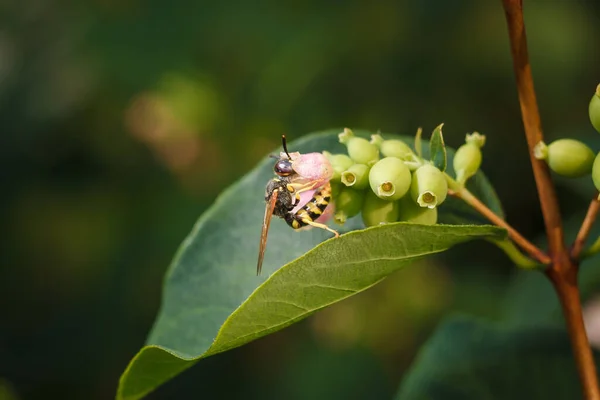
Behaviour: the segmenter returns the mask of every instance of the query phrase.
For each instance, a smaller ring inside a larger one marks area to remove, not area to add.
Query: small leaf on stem
[[[443,123],[436,127],[433,132],[430,141],[430,159],[437,168],[443,172],[445,171],[447,163],[447,157],[445,144],[443,138],[442,131]]]

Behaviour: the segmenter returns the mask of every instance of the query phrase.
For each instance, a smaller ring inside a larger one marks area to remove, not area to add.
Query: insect
[[[333,173],[331,165],[325,156],[320,153],[313,153],[301,154],[297,152],[290,154],[287,149],[286,138],[282,134],[282,144],[284,152],[281,152],[274,165],[274,171],[277,176],[267,183],[265,194],[266,206],[260,240],[257,268],[257,276],[261,273],[270,223],[273,215],[284,219],[289,226],[296,230],[314,227],[324,229],[333,233],[335,237],[339,237],[339,233],[321,222],[328,217],[327,211],[331,211],[331,186],[329,182]]]

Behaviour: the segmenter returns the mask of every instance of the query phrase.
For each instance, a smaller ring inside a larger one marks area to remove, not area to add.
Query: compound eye
[[[274,170],[277,175],[282,176],[287,176],[291,175],[294,171],[293,170],[292,165],[290,160],[283,159],[279,159],[276,163],[274,167]]]

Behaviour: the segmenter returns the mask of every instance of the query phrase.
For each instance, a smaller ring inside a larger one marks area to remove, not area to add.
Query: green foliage
[[[161,311],[145,347],[140,351],[122,376],[118,395],[119,399],[137,399],[192,365],[201,358],[231,349],[283,328],[308,316],[318,310],[368,288],[414,260],[443,251],[457,244],[479,238],[503,238],[504,231],[495,227],[474,225],[462,226],[439,225],[431,226],[397,223],[351,232],[337,239],[324,241],[330,235],[320,229],[294,233],[282,220],[272,221],[264,265],[264,276],[255,276],[255,266],[264,207],[264,187],[272,175],[272,159],[265,159],[251,172],[222,194],[211,208],[199,220],[190,236],[184,241],[167,274]],[[336,153],[340,151],[336,130],[308,136],[289,145],[290,150],[303,152],[327,150]],[[494,210],[500,209],[495,193],[483,176],[479,175],[472,189]],[[445,203],[440,212],[451,219],[477,222],[459,209],[455,210]],[[361,227],[360,218],[348,220],[344,228],[347,232]],[[365,137],[369,132],[359,132]]]
[[[569,399],[582,398],[581,389],[567,333],[563,327],[540,325],[533,327],[509,327],[487,323],[469,318],[461,317],[452,319],[441,325],[421,351],[411,371],[405,376],[396,400],[442,399],[446,400],[491,399]],[[596,353],[597,363],[600,358]]]
[[[251,169],[262,155],[278,144],[278,133],[294,134],[340,122],[413,134],[417,124],[427,123],[426,139],[437,121],[451,122],[444,134],[447,143],[457,147],[465,129],[483,128],[491,139],[485,155],[484,170],[501,194],[511,224],[533,238],[544,229],[524,141],[507,46],[506,27],[498,2],[302,2],[268,2],[268,14],[247,1],[203,3],[199,2],[78,2],[69,7],[52,0],[23,8],[16,2],[3,2],[0,41],[0,98],[2,186],[0,272],[0,302],[3,306],[1,358],[4,376],[16,393],[30,400],[54,398],[108,399],[128,358],[145,340],[162,297],[160,281],[177,245],[221,189]],[[496,315],[507,275],[514,272],[503,253],[484,244],[461,246],[421,268],[408,268],[382,285],[340,305],[344,310],[371,306],[369,329],[360,332],[351,348],[331,347],[311,321],[238,351],[202,362],[155,397],[159,398],[241,398],[250,399],[311,398],[390,398],[377,391],[381,382],[400,374],[439,314],[462,307],[486,316]],[[531,60],[548,140],[570,136],[584,139],[600,150],[600,137],[584,116],[586,96],[574,88],[598,83],[597,42],[588,39],[600,36],[597,2],[525,1]],[[590,179],[569,181],[590,187],[574,193],[557,177],[562,215],[583,211],[594,189]],[[548,288],[551,296],[537,297],[535,291],[520,305],[526,313],[531,305],[551,305],[562,324],[555,297],[541,274],[525,272],[526,277]],[[460,202],[450,198],[440,209],[443,221],[460,223]],[[336,306],[319,315],[328,329],[343,329]],[[371,362],[343,356],[357,347],[375,359]],[[582,282],[599,261],[595,258],[582,268]],[[387,285],[390,293],[380,308],[378,298]],[[300,341],[314,341],[312,353],[306,352]],[[399,337],[389,343],[375,339],[384,335]],[[440,304],[435,313],[421,303]],[[533,310],[522,319],[539,317]]]
[[[201,254],[201,248],[187,250],[176,263],[167,284],[164,310],[153,332],[150,341],[156,344],[144,348],[132,363],[123,378],[119,398],[128,399],[138,398],[164,381],[192,365],[199,359],[234,348],[283,328],[308,316],[322,308],[367,289],[395,271],[422,257],[443,251],[457,244],[479,238],[502,238],[505,231],[491,226],[430,226],[402,223],[393,223],[349,233],[335,240],[329,240],[278,270],[266,281],[256,288],[261,279],[253,276],[252,264],[244,260],[248,253],[236,253],[237,262],[229,267],[232,272],[224,274],[225,265],[211,265],[206,258],[227,252],[229,235],[223,234],[225,248],[212,242],[213,253]],[[232,305],[253,287],[253,293],[236,308]],[[199,270],[198,265],[206,266],[206,270]],[[221,321],[225,312],[232,313]],[[197,231],[196,239],[204,232]],[[198,240],[191,239],[190,246]]]
[[[447,161],[447,157],[446,148],[443,137],[442,130],[443,124],[441,124],[435,128],[432,134],[430,141],[430,154],[431,160],[436,167],[443,172],[446,170]]]

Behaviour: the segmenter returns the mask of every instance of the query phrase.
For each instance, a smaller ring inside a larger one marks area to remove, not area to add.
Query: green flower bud
[[[407,144],[400,140],[395,139],[385,140],[380,143],[380,151],[383,157],[395,157],[405,161],[413,160],[414,154],[411,148]]]
[[[348,154],[353,161],[360,164],[364,164],[370,166],[374,164],[379,158],[379,150],[377,146],[366,139],[354,136],[353,132],[349,129],[345,128],[343,133],[338,134],[339,141],[347,146]]]
[[[352,187],[357,190],[366,188],[369,184],[369,172],[370,168],[366,165],[362,164],[354,164],[341,174],[341,182],[348,187]]]
[[[382,144],[384,140],[382,136],[379,133],[371,135],[371,138],[370,143],[374,144],[378,147],[380,148],[381,146],[381,142]]]
[[[592,174],[592,178],[596,189],[600,191],[600,152],[595,158],[593,165]]]
[[[482,160],[482,154],[480,149],[485,145],[485,136],[475,132],[472,134],[467,134],[465,140],[465,144],[459,147],[455,154],[453,161],[453,166],[456,173],[456,180],[460,185],[464,185],[466,181],[476,173],[480,167]]]
[[[348,155],[344,154],[332,154],[326,151],[322,152],[327,158],[331,164],[333,168],[334,172],[333,177],[330,179],[335,181],[340,179],[342,173],[352,166],[354,162]]]
[[[398,202],[382,200],[371,191],[366,191],[364,202],[361,213],[362,219],[366,227],[381,225],[379,224],[394,222],[398,221],[399,211]]]
[[[443,203],[446,198],[448,191],[448,185],[444,174],[437,168],[430,164],[425,164],[417,169],[413,174],[411,186],[411,198],[421,207],[434,208]]]
[[[589,114],[590,120],[594,128],[600,133],[600,84],[599,84],[594,95],[593,95],[589,105]]]
[[[418,224],[429,225],[436,224],[438,215],[437,207],[434,208],[422,207],[415,203],[411,196],[405,196],[398,201],[399,209],[399,220]]]
[[[343,225],[347,219],[357,215],[362,209],[366,192],[361,190],[355,190],[351,188],[342,187],[335,200],[335,207],[334,222],[340,225]]]
[[[404,196],[409,190],[411,182],[411,174],[409,169],[400,159],[393,157],[387,157],[380,160],[373,166],[369,172],[369,181],[372,191],[380,198],[389,201],[397,200]]]
[[[592,150],[586,145],[578,140],[570,139],[559,139],[547,145],[543,142],[539,142],[534,148],[534,155],[537,159],[544,160],[548,163],[550,169],[558,174],[568,177],[580,177],[588,174],[591,172],[595,156]]]

